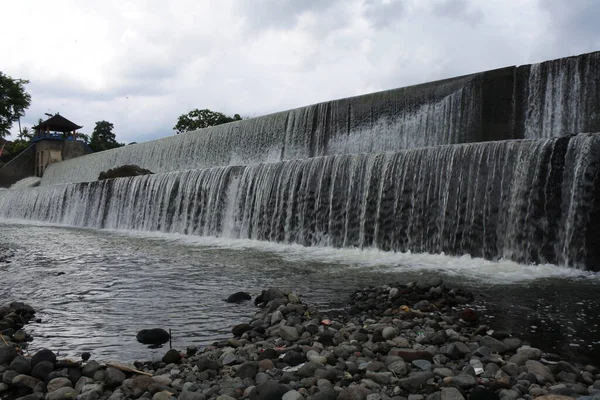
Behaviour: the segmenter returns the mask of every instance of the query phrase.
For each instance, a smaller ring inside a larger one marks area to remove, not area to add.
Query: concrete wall
[[[0,169],[0,187],[9,187],[16,182],[27,177],[34,176],[35,160],[35,145],[31,145],[17,156],[10,161],[1,168]]]
[[[0,187],[9,187],[13,184],[22,179],[33,176],[42,176],[47,166],[53,163],[78,157],[83,155],[93,153],[85,143],[79,141],[63,140],[40,140],[32,145],[0,169]]]

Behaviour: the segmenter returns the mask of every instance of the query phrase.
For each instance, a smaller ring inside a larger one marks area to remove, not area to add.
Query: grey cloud
[[[597,22],[600,15],[600,2],[593,0],[582,0],[567,2],[560,0],[545,0],[539,2],[541,9],[546,11],[550,18],[548,26],[548,34],[561,49],[572,52],[581,52],[590,51],[596,49],[600,46],[600,23]]]
[[[373,27],[377,29],[383,29],[393,24],[393,22],[398,21],[403,15],[405,11],[405,3],[399,0],[392,0],[388,2],[384,2],[381,0],[365,0],[364,5],[364,15]]]
[[[433,14],[439,17],[445,17],[466,22],[470,25],[474,26],[480,22],[484,16],[483,12],[475,6],[475,3],[471,4],[466,0],[439,0],[433,3]]]
[[[306,12],[313,12],[318,13],[329,9],[337,3],[337,0],[326,1],[320,0],[304,0],[300,1],[294,0],[253,0],[244,2],[238,10],[239,15],[244,18],[251,29],[261,30],[267,28],[272,28],[285,30],[292,29],[296,26],[299,16]]]

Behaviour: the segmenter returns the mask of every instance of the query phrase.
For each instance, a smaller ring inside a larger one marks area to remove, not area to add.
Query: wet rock
[[[36,387],[37,385],[41,383],[41,381],[40,380],[30,376],[21,374],[19,375],[18,375],[12,379],[12,385],[19,387],[26,388],[27,388],[33,391]]]
[[[157,393],[153,395],[152,400],[168,400],[173,398],[173,394],[170,392],[166,390],[164,390],[162,391]]]
[[[261,385],[256,386],[250,393],[249,398],[251,400],[269,400],[280,399],[284,395],[291,389],[286,386],[280,383],[273,381],[268,381]]]
[[[47,388],[48,392],[52,392],[60,388],[65,387],[73,387],[72,383],[68,378],[62,377],[57,378],[53,379],[47,384]]]
[[[31,364],[32,370],[39,363],[45,361],[50,363],[54,365],[56,362],[56,357],[55,353],[50,350],[46,349],[44,349],[39,351],[32,357]]]
[[[105,385],[109,388],[115,388],[121,385],[126,378],[126,375],[121,371],[113,367],[108,367],[105,374],[104,381]]]
[[[231,303],[242,303],[240,302],[251,300],[251,298],[250,294],[246,292],[241,291],[239,292],[234,293],[227,298],[226,302]]]
[[[21,343],[26,341],[27,340],[27,336],[26,332],[20,329],[13,334],[13,340],[17,343]]]
[[[232,334],[236,337],[240,337],[246,332],[252,330],[252,328],[249,324],[245,323],[240,324],[236,325],[232,328]]]
[[[54,391],[48,393],[46,397],[47,400],[72,400],[78,397],[78,392],[74,389],[70,387],[61,387]]]
[[[31,372],[31,364],[30,360],[22,356],[16,356],[18,357],[14,358],[10,364],[10,368],[21,374],[29,375]]]
[[[372,393],[365,388],[360,386],[352,386],[342,390],[339,394],[337,400],[366,400],[368,395]]]
[[[453,383],[461,388],[465,389],[470,388],[476,385],[477,381],[476,378],[470,375],[466,374],[460,374],[453,377],[452,380]]]
[[[36,364],[32,369],[31,376],[41,380],[45,380],[50,374],[50,373],[54,371],[54,364],[48,361],[41,361]]]
[[[287,392],[282,396],[282,400],[304,400],[304,398],[298,391],[294,390],[291,390]]]
[[[392,372],[377,372],[367,371],[365,375],[366,377],[367,378],[372,380],[380,384],[385,385],[389,385],[392,381],[393,376]]]
[[[221,366],[219,363],[213,360],[203,358],[198,361],[196,365],[198,369],[198,372],[202,372],[206,370],[212,370],[216,371],[220,370]]]
[[[433,361],[433,356],[429,352],[421,350],[405,349],[399,349],[395,348],[390,351],[389,354],[401,357],[405,362],[411,362],[415,360],[422,359],[430,361]]]
[[[444,346],[440,348],[440,353],[449,358],[455,360],[462,358],[465,355],[471,352],[470,348],[465,344],[461,342],[455,342]]]
[[[433,373],[429,371],[424,372],[420,372],[412,374],[406,378],[400,379],[397,384],[404,389],[410,392],[415,392],[419,390],[428,380],[434,377]]]
[[[330,346],[334,345],[334,340],[335,336],[332,332],[328,331],[325,331],[321,333],[317,339],[318,342],[323,344],[325,346]]]
[[[459,390],[453,387],[446,387],[448,388],[443,388],[441,391],[441,400],[465,400],[465,399]]]
[[[283,326],[279,328],[279,334],[281,338],[288,341],[293,342],[297,341],[299,338],[298,331],[295,327],[287,326]]]
[[[527,346],[523,346],[519,348],[518,347],[517,354],[518,354],[532,360],[540,360],[542,355],[542,353],[540,349],[534,348]]]
[[[168,350],[164,356],[163,355],[162,361],[168,364],[174,363],[175,364],[180,363],[181,359],[181,355],[178,351],[174,349],[169,349],[171,350]]]
[[[473,323],[479,320],[479,316],[477,312],[471,308],[467,308],[462,310],[459,314],[459,318],[466,322],[471,323]]]
[[[507,345],[506,345],[502,342],[490,336],[485,336],[481,339],[480,344],[480,346],[484,346],[489,348],[493,351],[501,354],[507,352],[509,349]]]
[[[0,365],[7,365],[12,362],[12,360],[16,358],[18,354],[14,348],[9,346],[3,346],[0,342]]]
[[[137,341],[143,344],[156,346],[161,345],[167,343],[170,339],[170,334],[163,329],[159,328],[153,328],[151,329],[144,329],[138,332],[136,336]]]
[[[105,171],[100,172],[98,179],[99,181],[102,180],[118,178],[125,177],[138,176],[150,174],[154,174],[150,170],[142,168],[136,165],[124,165],[115,168],[109,169]]]
[[[100,366],[100,364],[93,360],[86,363],[83,367],[81,371],[83,376],[89,377],[93,377],[95,373],[99,370]]]
[[[401,377],[407,375],[408,371],[408,368],[405,362],[401,360],[399,360],[392,363],[388,366],[388,370],[395,374],[397,377]]]
[[[525,365],[528,373],[533,373],[536,377],[537,381],[541,383],[544,382],[555,382],[554,377],[550,369],[539,362],[534,360],[528,360]]]
[[[290,366],[296,366],[302,364],[305,360],[305,358],[303,354],[293,350],[286,352],[284,355],[281,359],[282,362]]]
[[[255,362],[246,362],[240,366],[236,372],[236,376],[242,379],[248,378],[253,379],[254,379],[258,371],[258,364]]]

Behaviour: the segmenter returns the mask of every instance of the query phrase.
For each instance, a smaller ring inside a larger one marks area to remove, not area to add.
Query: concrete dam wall
[[[523,138],[536,139],[561,136],[575,133],[600,131],[600,52],[535,64],[506,68],[355,97],[325,102],[300,108],[107,151],[53,165],[45,173],[42,185],[96,180],[100,172],[115,166],[133,163],[156,172],[164,172],[232,165],[243,165],[331,155],[393,151],[430,146]]]
[[[471,255],[492,260],[509,259],[524,263],[550,263],[600,272],[600,132],[599,108],[600,52],[538,64],[500,69],[440,81],[319,104],[108,151],[54,164],[47,170],[41,187],[0,192],[0,218],[33,220],[84,227],[155,231],[322,246]],[[99,171],[131,163],[155,171],[154,175],[96,181]]]

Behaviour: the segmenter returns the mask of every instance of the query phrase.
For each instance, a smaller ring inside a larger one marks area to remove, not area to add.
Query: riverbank
[[[296,294],[284,290],[270,289],[264,292],[257,311],[249,322],[232,327],[233,337],[206,347],[197,353],[192,346],[184,354],[176,350],[167,351],[162,361],[133,363],[138,372],[131,372],[119,365],[102,365],[96,361],[78,362],[59,360],[53,352],[43,350],[30,357],[9,352],[17,343],[2,343],[0,397],[13,399],[23,395],[30,399],[58,400],[77,397],[84,400],[139,398],[221,399],[241,398],[260,399],[382,399],[437,400],[534,398],[551,394],[579,398],[600,399],[600,371],[597,367],[564,361],[502,331],[490,331],[479,313],[465,306],[472,298],[467,291],[448,289],[439,278],[406,285],[396,284],[358,290],[351,296],[346,311],[327,315],[301,300]]]

